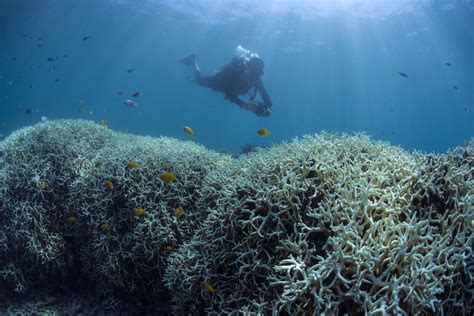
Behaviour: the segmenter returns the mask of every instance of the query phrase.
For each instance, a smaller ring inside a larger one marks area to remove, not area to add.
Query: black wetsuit
[[[232,61],[220,69],[218,73],[212,76],[202,76],[200,72],[195,73],[195,77],[198,84],[202,86],[208,87],[216,91],[224,93],[226,99],[242,107],[246,107],[248,104],[240,99],[239,96],[249,94],[250,101],[254,100],[257,92],[259,92],[262,98],[263,103],[260,107],[255,109],[256,114],[259,115],[258,111],[268,111],[271,109],[272,103],[264,87],[261,76],[252,74],[248,69],[246,60],[243,58],[234,58]]]

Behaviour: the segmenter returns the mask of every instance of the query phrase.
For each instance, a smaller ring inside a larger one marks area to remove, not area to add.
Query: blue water
[[[236,154],[246,143],[268,145],[324,130],[331,132],[363,132],[407,149],[441,152],[464,143],[474,135],[474,1],[328,1],[241,1],[75,0],[0,0],[0,131],[4,136],[21,127],[37,123],[42,115],[52,119],[66,118],[107,119],[111,129],[143,135],[163,135],[195,141],[211,148]],[[264,83],[273,102],[273,112],[270,118],[261,118],[226,101],[221,94],[193,83],[190,69],[178,63],[179,59],[194,51],[204,74],[210,74],[231,59],[238,45],[257,53],[265,60]],[[142,92],[136,108],[125,108],[122,103],[136,91]],[[264,139],[255,132],[264,126],[273,133]],[[184,125],[194,128],[194,135],[188,136],[181,130]],[[398,72],[406,73],[408,78],[401,77]]]

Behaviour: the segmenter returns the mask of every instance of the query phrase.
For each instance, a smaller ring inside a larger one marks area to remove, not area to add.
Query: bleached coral
[[[467,219],[472,218],[473,185],[465,163],[453,164],[450,155],[443,156],[436,170],[427,170],[427,155],[413,156],[398,148],[374,141],[363,135],[352,137],[321,134],[254,154],[240,160],[230,169],[215,171],[209,175],[205,194],[220,202],[209,205],[209,216],[191,242],[170,257],[166,280],[173,296],[174,310],[177,314],[233,312],[239,310],[254,314],[278,313],[293,314],[347,313],[352,312],[403,314],[441,310],[447,313],[470,313],[472,302],[472,225]],[[210,294],[201,286],[203,282],[211,282],[218,291]],[[449,188],[444,187],[437,176],[444,178]]]
[[[102,300],[103,309],[120,310],[124,305],[123,298],[137,303],[159,301],[170,296],[174,314],[284,314],[307,315],[357,313],[388,314],[471,314],[473,303],[474,155],[471,145],[440,155],[407,152],[382,142],[376,142],[364,135],[340,136],[323,133],[248,154],[236,159],[206,149],[191,142],[182,142],[169,138],[138,137],[114,132],[93,122],[63,120],[50,121],[17,131],[1,143],[0,172],[0,298],[11,291],[24,292],[40,287],[46,279],[52,289],[88,288]],[[161,178],[166,171],[177,178],[168,183]]]
[[[16,291],[23,292],[33,283],[37,282],[48,275],[55,275],[54,281],[60,282],[67,267],[70,267],[71,255],[67,250],[62,228],[64,227],[63,206],[68,197],[68,189],[71,182],[79,176],[84,164],[93,157],[95,151],[114,138],[114,134],[91,122],[78,122],[61,121],[55,123],[49,122],[18,130],[3,141],[2,148],[4,153],[1,162],[0,188],[2,197],[0,223],[3,232],[7,237],[4,245],[8,250],[0,254],[0,270],[3,274],[6,284],[10,284]],[[15,276],[11,278],[4,277],[8,275]],[[23,280],[20,284],[18,280]]]
[[[106,279],[108,283],[131,292],[155,294],[164,288],[160,283],[168,255],[183,243],[189,240],[197,226],[206,216],[205,209],[196,208],[195,200],[201,198],[200,185],[208,172],[231,161],[230,157],[208,151],[202,147],[190,142],[181,142],[168,138],[133,137],[123,135],[113,147],[108,147],[97,153],[95,160],[96,167],[89,174],[77,179],[70,187],[72,197],[68,208],[79,219],[72,235],[75,240],[80,240],[82,259],[86,273],[97,278]],[[170,183],[163,182],[159,176],[165,172],[173,172],[177,179]],[[97,228],[104,222],[110,225],[110,230],[105,232]],[[104,185],[106,181],[113,181],[113,189],[108,191]],[[142,216],[136,216],[133,211],[139,207],[145,211]],[[175,208],[180,208],[184,211],[179,217],[173,216]],[[138,165],[135,169],[127,167],[132,161]]]
[[[114,132],[93,122],[60,120],[51,121],[18,131],[9,137],[4,144],[5,153],[0,180],[2,238],[8,251],[0,251],[0,272],[11,289],[24,291],[39,283],[40,279],[52,276],[60,285],[70,275],[81,275],[90,279],[97,287],[116,288],[126,292],[156,293],[164,287],[159,284],[169,251],[165,250],[165,246],[175,248],[190,238],[200,219],[206,217],[203,211],[194,207],[193,201],[200,197],[199,186],[206,173],[231,161],[230,157],[212,152],[191,142],[181,142],[168,138],[137,137]],[[178,180],[165,185],[160,179],[160,174],[165,171],[174,171]],[[172,215],[174,207],[183,207],[183,213],[178,219]],[[134,210],[139,207],[146,210],[143,217],[134,216]],[[104,184],[111,179],[114,185],[112,192]],[[106,232],[99,227],[106,222],[111,229]],[[137,168],[127,167],[132,161],[138,164]]]

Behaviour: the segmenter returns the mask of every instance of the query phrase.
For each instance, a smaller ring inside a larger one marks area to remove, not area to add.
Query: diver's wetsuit
[[[253,112],[259,116],[269,117],[272,103],[264,87],[261,77],[263,74],[263,62],[258,57],[259,68],[256,70],[252,63],[255,60],[249,60],[243,57],[239,58],[235,58],[229,63],[220,69],[218,73],[212,76],[203,76],[198,65],[194,59],[195,55],[191,55],[192,59],[182,63],[193,65],[193,72],[197,83],[202,86],[208,87],[216,91],[224,93],[226,99],[244,108]],[[238,96],[248,94],[250,102],[244,102]],[[261,95],[263,103],[254,101],[258,91]]]

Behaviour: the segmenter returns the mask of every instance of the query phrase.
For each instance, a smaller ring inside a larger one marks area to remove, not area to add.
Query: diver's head
[[[257,76],[261,76],[263,75],[264,63],[262,59],[258,57],[254,56],[249,59],[247,63],[249,72]]]

